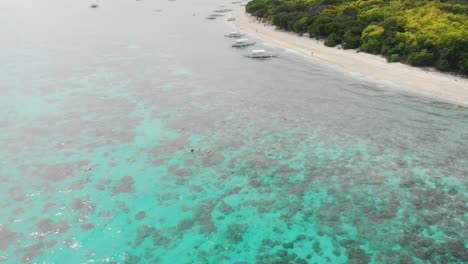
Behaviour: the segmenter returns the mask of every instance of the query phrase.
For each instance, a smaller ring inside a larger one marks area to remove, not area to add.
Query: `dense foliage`
[[[247,12],[259,18],[267,20],[282,29],[302,33],[309,33],[311,37],[324,38],[327,46],[341,45],[344,49],[358,49],[366,52],[385,55],[390,62],[401,61],[417,66],[433,66],[442,71],[453,71],[464,75],[468,75],[468,0],[462,0],[296,0],[252,0],[246,7]]]

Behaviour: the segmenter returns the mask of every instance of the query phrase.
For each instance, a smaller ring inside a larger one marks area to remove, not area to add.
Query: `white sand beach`
[[[240,31],[254,35],[260,39],[274,46],[287,49],[293,50],[303,55],[316,58],[327,62],[340,68],[347,73],[356,76],[361,76],[397,87],[407,92],[426,96],[438,100],[449,102],[460,105],[468,106],[468,79],[438,72],[434,70],[430,70],[413,67],[400,63],[387,63],[383,57],[362,52],[358,53],[354,50],[344,50],[336,48],[332,48],[324,46],[323,42],[318,42],[314,39],[299,36],[293,33],[276,30],[274,26],[266,26],[258,22],[243,9],[234,11],[232,15],[235,19],[234,24]]]

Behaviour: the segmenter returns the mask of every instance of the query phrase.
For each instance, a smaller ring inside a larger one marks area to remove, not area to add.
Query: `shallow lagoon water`
[[[276,60],[254,61],[241,57],[248,50],[235,50],[230,47],[232,41],[222,36],[232,28],[223,18],[209,20],[203,19],[220,6],[233,7],[230,1],[126,1],[99,1],[100,9],[90,9],[87,1],[24,1],[1,1],[1,50],[0,79],[0,102],[2,131],[0,135],[0,194],[0,261],[6,263],[86,263],[428,263],[462,263],[468,260],[466,238],[468,154],[468,109],[403,94],[375,83],[350,77],[329,67],[281,50]]]

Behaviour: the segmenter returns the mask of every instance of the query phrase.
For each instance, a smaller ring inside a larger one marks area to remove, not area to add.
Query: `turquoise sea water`
[[[0,78],[0,146],[0,262],[9,263],[426,263],[463,263],[468,261],[467,242],[468,109],[402,94],[380,84],[352,78],[327,66],[278,49],[279,59],[253,62],[242,57],[248,50],[233,50],[223,34],[233,30],[223,17],[213,21],[203,19],[220,6],[239,8],[228,1],[205,0],[201,1],[99,1],[100,9],[90,9],[88,1],[1,1],[1,51]],[[258,46],[273,49],[258,41]]]

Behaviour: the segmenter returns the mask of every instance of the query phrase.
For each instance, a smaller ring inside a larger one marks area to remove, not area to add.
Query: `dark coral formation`
[[[209,167],[221,164],[225,159],[224,155],[220,153],[209,153],[203,160],[203,165],[207,167]]]
[[[366,252],[358,248],[350,248],[352,249],[348,250],[348,263],[355,264],[362,264],[369,263],[370,261],[370,255],[368,254],[366,254]]]
[[[52,165],[47,166],[43,173],[43,178],[49,181],[59,181],[67,179],[73,176],[79,171],[85,169],[83,168],[91,162],[87,160],[78,160],[80,161],[70,162],[60,163]]]
[[[72,203],[71,207],[76,210],[77,210],[83,215],[87,215],[95,212],[96,208],[96,205],[92,202],[88,200],[79,198],[75,198],[72,202]]]
[[[124,176],[119,180],[118,185],[112,188],[112,193],[113,195],[117,195],[123,193],[134,193],[135,191],[134,185],[134,181],[133,177],[129,176]]]
[[[70,229],[70,226],[66,221],[62,220],[55,222],[51,219],[47,218],[43,219],[37,223],[36,224],[36,225],[39,229],[39,231],[47,236],[51,234],[58,234],[66,232]]]
[[[22,248],[17,251],[22,254],[23,254],[22,260],[24,263],[29,262],[34,258],[42,253],[43,250],[49,248],[53,247],[58,242],[54,240],[53,240],[49,242],[41,242]]]
[[[0,249],[5,249],[10,246],[10,245],[15,243],[17,238],[18,238],[19,234],[15,232],[13,232],[2,226],[0,226]]]
[[[137,213],[134,218],[137,220],[140,220],[146,217],[146,213],[145,211],[141,211]]]

